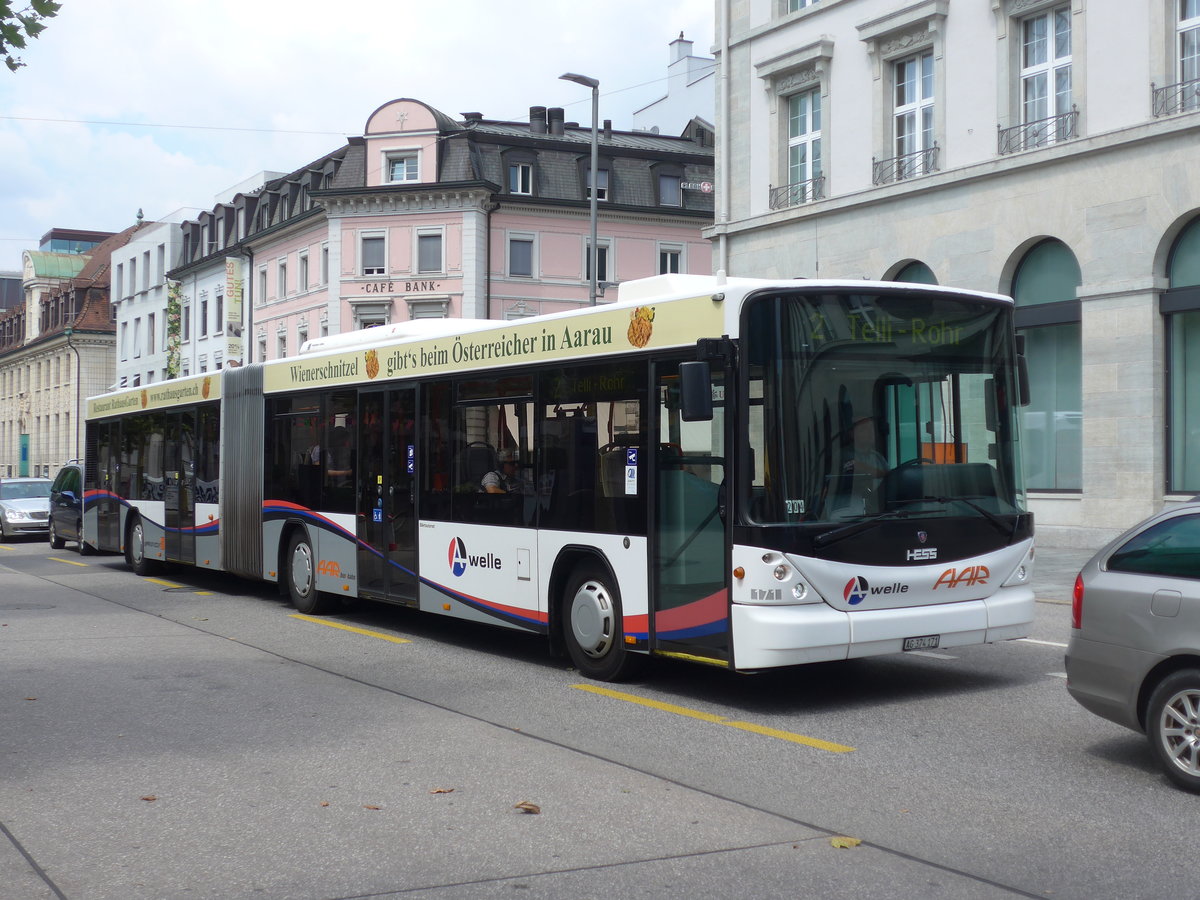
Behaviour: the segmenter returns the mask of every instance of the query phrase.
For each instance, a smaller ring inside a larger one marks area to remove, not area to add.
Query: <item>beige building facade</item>
[[[893,2],[889,0],[719,0],[718,9],[719,96],[715,265],[733,275],[886,279],[937,283],[1014,295],[1030,368],[1034,400],[1025,413],[1023,451],[1030,505],[1044,540],[1081,547],[1095,546],[1164,505],[1200,492],[1200,205],[1200,0],[1021,0]]]

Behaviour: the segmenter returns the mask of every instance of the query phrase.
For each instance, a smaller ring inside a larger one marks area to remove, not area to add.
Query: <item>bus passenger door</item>
[[[116,474],[119,450],[118,435],[119,423],[114,421],[97,423],[94,427],[97,437],[95,446],[96,460],[95,472],[97,481],[94,487],[96,491],[97,528],[96,543],[97,548],[112,551],[120,550],[120,503],[115,495],[118,489]]]
[[[652,648],[727,661],[730,653],[726,512],[726,477],[731,471],[726,463],[725,372],[713,365],[713,420],[687,423],[680,418],[678,362],[657,365],[656,391],[655,494],[651,559],[653,595]]]
[[[358,554],[358,588],[360,595],[415,605],[417,598],[416,569],[416,527],[414,495],[417,462],[414,437],[415,389],[405,388],[360,395],[359,405],[359,483],[357,492]]]
[[[186,411],[166,414],[164,441],[164,481],[165,551],[167,559],[188,563],[195,563],[194,450],[194,411]]]

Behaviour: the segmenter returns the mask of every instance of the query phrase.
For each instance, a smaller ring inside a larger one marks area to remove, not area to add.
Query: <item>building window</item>
[[[277,298],[281,300],[286,297],[287,291],[287,264],[286,260],[279,260],[277,264]]]
[[[418,246],[417,250],[418,264],[417,269],[418,273],[439,273],[444,271],[443,254],[443,241],[441,231],[434,233],[420,233],[417,237]]]
[[[156,351],[156,318],[154,312],[147,315],[147,355],[153,355]]]
[[[1179,0],[1179,77],[1181,82],[1192,87],[1185,93],[1184,108],[1193,109],[1200,107],[1200,84],[1196,84],[1200,79],[1200,0]]]
[[[114,279],[112,296],[119,300],[125,296],[123,292],[123,264],[118,264],[115,268],[114,275]]]
[[[787,206],[822,198],[823,194],[822,164],[821,97],[819,88],[792,95],[788,99],[788,142],[787,147],[789,200]]]
[[[141,341],[141,318],[134,318],[133,327],[133,346],[134,350],[133,354],[134,358],[140,358],[142,354]]]
[[[191,303],[186,303],[181,305],[181,342],[189,342],[191,338]]]
[[[208,323],[209,307],[206,293],[202,293],[199,304],[198,329],[198,333],[199,337],[205,337],[208,333]]]
[[[120,354],[120,358],[123,362],[128,359],[128,322],[121,322]],[[19,385],[17,389],[19,392]]]
[[[921,156],[934,147],[934,61],[932,52],[925,52],[894,63],[894,151],[898,164],[896,178],[901,179],[924,173],[928,170]]]
[[[297,288],[298,292],[306,292],[309,287],[309,258],[307,252],[301,252],[298,257]]]
[[[1200,358],[1200,219],[1195,219],[1178,237],[1171,251],[1168,266],[1169,289],[1162,295],[1160,302],[1166,325],[1167,351],[1167,489],[1170,493],[1200,493]]]
[[[682,177],[677,174],[658,174],[659,204],[664,206],[683,207],[682,192]]]
[[[265,304],[267,297],[267,272],[265,267],[261,267],[258,271],[256,301],[258,305]]]
[[[897,282],[914,283],[937,285],[938,281],[932,270],[925,263],[918,261],[912,261],[906,265],[889,280]]]
[[[224,308],[223,301],[224,299],[223,292],[218,291],[214,293],[214,320],[214,333],[222,333],[224,330]]]
[[[297,347],[302,350],[304,345],[308,340],[308,328],[307,324],[302,323],[297,326]]]
[[[282,332],[277,335],[277,358],[285,358],[287,355],[287,334]]]
[[[513,163],[508,166],[508,188],[510,194],[533,195],[533,167],[531,163],[525,162]]]
[[[785,0],[786,4],[786,12],[791,13],[815,5],[819,0]]]
[[[1012,291],[1017,307],[1013,322],[1024,337],[1029,371],[1031,404],[1023,410],[1023,454],[1029,490],[1078,491],[1082,486],[1082,395],[1081,306],[1076,293],[1082,277],[1075,256],[1065,244],[1053,239],[1036,244],[1022,259],[1015,274]]]
[[[320,260],[320,283],[324,285],[329,283],[329,244],[322,244]]]
[[[386,274],[386,243],[384,235],[365,235],[361,237],[360,248],[361,274],[365,276],[374,276]]]
[[[388,181],[392,183],[415,182],[419,180],[419,155],[415,152],[405,152],[401,153],[391,153],[387,155],[387,167]]]
[[[267,358],[267,340],[265,336],[260,336],[257,341],[258,349],[258,359],[264,362]]]
[[[660,244],[658,252],[658,274],[676,274],[682,272],[681,263],[683,248],[679,245],[672,245]]]
[[[609,282],[609,246],[606,240],[597,240],[596,250],[597,268],[596,282]],[[590,239],[585,244],[585,280],[591,281],[591,268]]]
[[[508,272],[509,276],[532,277],[534,270],[534,240],[532,235],[511,235],[508,242]]]
[[[1072,108],[1071,15],[1069,7],[1065,6],[1025,19],[1022,23],[1022,63],[1021,76],[1022,120],[1026,124],[1066,114]],[[1044,135],[1042,143],[1050,143],[1061,138],[1051,130]]]
[[[597,186],[596,195],[598,203],[609,200],[610,174],[608,169],[597,169],[596,176],[596,182]],[[591,196],[592,176],[589,162],[585,170],[585,182],[587,186],[586,199],[590,200]]]

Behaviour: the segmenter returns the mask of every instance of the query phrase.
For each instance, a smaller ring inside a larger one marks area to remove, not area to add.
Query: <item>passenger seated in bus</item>
[[[500,450],[498,456],[499,463],[497,468],[484,474],[481,480],[480,488],[483,493],[493,494],[526,493],[527,484],[521,477],[518,471],[519,458],[515,450],[509,449]]]
[[[869,475],[879,479],[891,468],[886,459],[876,448],[875,420],[870,416],[862,416],[854,421],[851,427],[852,444],[850,454],[843,467],[844,473],[854,475]]]

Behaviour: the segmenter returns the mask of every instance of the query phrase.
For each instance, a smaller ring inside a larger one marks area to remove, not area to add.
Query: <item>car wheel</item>
[[[146,558],[145,547],[145,534],[143,521],[136,517],[130,526],[126,547],[126,562],[138,576],[147,576],[154,571],[154,564]],[[85,544],[81,539],[79,545],[82,554]]]
[[[594,563],[585,563],[576,568],[568,582],[562,601],[562,630],[570,657],[579,672],[589,678],[606,681],[618,681],[631,676],[642,663],[643,658],[628,651],[624,644],[620,599],[614,583],[603,567]]]
[[[0,516],[0,541],[7,541],[9,537],[6,526],[5,526],[2,513]]]
[[[59,550],[64,548],[66,543],[65,539],[59,537],[56,530],[53,521],[49,525],[49,542],[51,549]]]
[[[331,605],[328,596],[316,589],[316,563],[311,544],[305,532],[298,529],[291,537],[287,554],[287,581],[290,600],[298,611],[305,614],[316,615],[328,612]]]
[[[1193,792],[1200,792],[1200,669],[1184,669],[1171,674],[1162,680],[1151,695],[1147,713],[1147,734],[1154,754],[1166,774],[1176,785]]]

